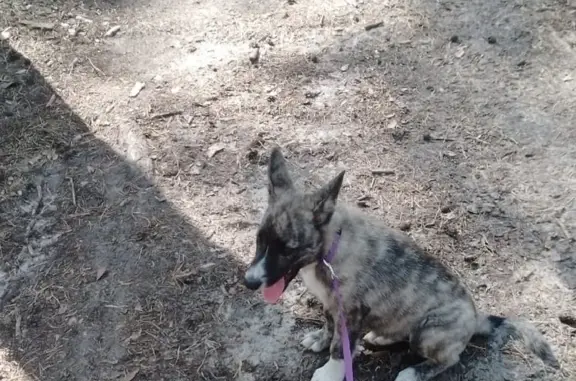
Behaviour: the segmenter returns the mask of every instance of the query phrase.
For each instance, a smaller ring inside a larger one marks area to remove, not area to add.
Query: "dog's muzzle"
[[[248,289],[253,290],[257,290],[264,284],[266,280],[265,265],[265,258],[262,258],[259,262],[253,263],[248,269],[245,274],[244,279],[244,284]]]

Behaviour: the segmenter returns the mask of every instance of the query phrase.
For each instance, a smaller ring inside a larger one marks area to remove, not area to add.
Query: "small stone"
[[[0,32],[0,40],[8,40],[10,37],[10,33],[8,28]]]
[[[248,57],[251,63],[254,65],[258,63],[260,55],[260,52],[258,47],[254,47],[256,48],[253,48]]]
[[[129,94],[130,97],[135,97],[144,89],[145,85],[144,83],[140,82],[136,82]]]
[[[339,69],[343,72],[345,72],[349,69],[350,65],[348,64],[346,64],[344,65]]]
[[[445,205],[441,207],[441,212],[445,214],[450,212],[452,209],[450,205]]]
[[[411,222],[407,221],[400,223],[399,227],[399,230],[404,231],[409,231],[411,228]]]
[[[561,323],[569,326],[573,328],[576,328],[576,317],[568,315],[562,315],[558,317]]]

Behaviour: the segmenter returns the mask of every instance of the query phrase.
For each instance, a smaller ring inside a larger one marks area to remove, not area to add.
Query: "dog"
[[[503,346],[510,336],[523,340],[527,347],[546,363],[558,369],[559,364],[547,342],[533,325],[519,320],[484,314],[477,311],[471,295],[457,277],[435,258],[423,252],[407,234],[386,227],[381,221],[363,214],[359,210],[337,203],[345,172],[341,172],[321,188],[312,192],[303,192],[296,189],[288,171],[286,161],[279,148],[274,147],[271,152],[268,168],[268,205],[257,232],[255,256],[245,273],[244,284],[249,289],[262,291],[264,299],[271,304],[277,302],[292,280],[299,274],[308,290],[322,303],[325,322],[322,329],[306,334],[301,343],[307,349],[317,352],[330,348],[330,359],[314,371],[312,381],[342,381],[346,375],[339,326],[340,307],[348,327],[351,351],[355,352],[362,333],[369,332],[362,338],[372,345],[387,345],[399,342],[408,342],[411,349],[422,357],[425,361],[400,371],[395,381],[428,381],[459,362],[460,356],[473,336],[479,335],[489,338],[490,348]],[[328,251],[338,236],[338,246],[330,265],[323,261]],[[341,308],[333,288],[331,269],[338,278]]]

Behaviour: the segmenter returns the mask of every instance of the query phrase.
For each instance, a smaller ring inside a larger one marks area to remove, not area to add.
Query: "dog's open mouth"
[[[266,302],[271,304],[275,304],[279,300],[283,293],[286,287],[286,281],[284,276],[277,281],[273,284],[269,286],[264,287],[262,290],[263,297]]]
[[[270,285],[266,286],[262,288],[262,292],[264,300],[268,303],[273,304],[277,303],[288,286],[290,282],[294,279],[298,272],[301,266],[297,263],[294,267],[289,270],[286,274],[281,277],[274,283]]]

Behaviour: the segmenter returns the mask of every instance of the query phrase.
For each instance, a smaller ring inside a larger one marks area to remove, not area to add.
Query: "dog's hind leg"
[[[321,352],[329,347],[333,336],[334,330],[334,320],[329,312],[326,310],[324,311],[325,321],[324,326],[320,329],[309,333],[305,335],[301,343],[305,348],[310,350],[314,352]]]
[[[428,381],[458,363],[461,355],[475,330],[475,313],[473,309],[469,309],[461,305],[439,310],[427,316],[411,333],[409,341],[412,350],[427,360],[421,363],[402,370],[394,381]]]
[[[406,341],[407,337],[399,337],[378,335],[375,331],[370,331],[362,338],[365,342],[373,346],[386,346],[398,343],[404,341]]]
[[[433,349],[429,347],[429,351],[419,351],[419,354],[428,359],[414,366],[409,367],[401,371],[396,378],[395,381],[427,381],[448,369],[458,363],[460,356],[466,345],[461,342],[453,342],[444,346],[444,343],[439,343],[442,347],[438,349]]]

